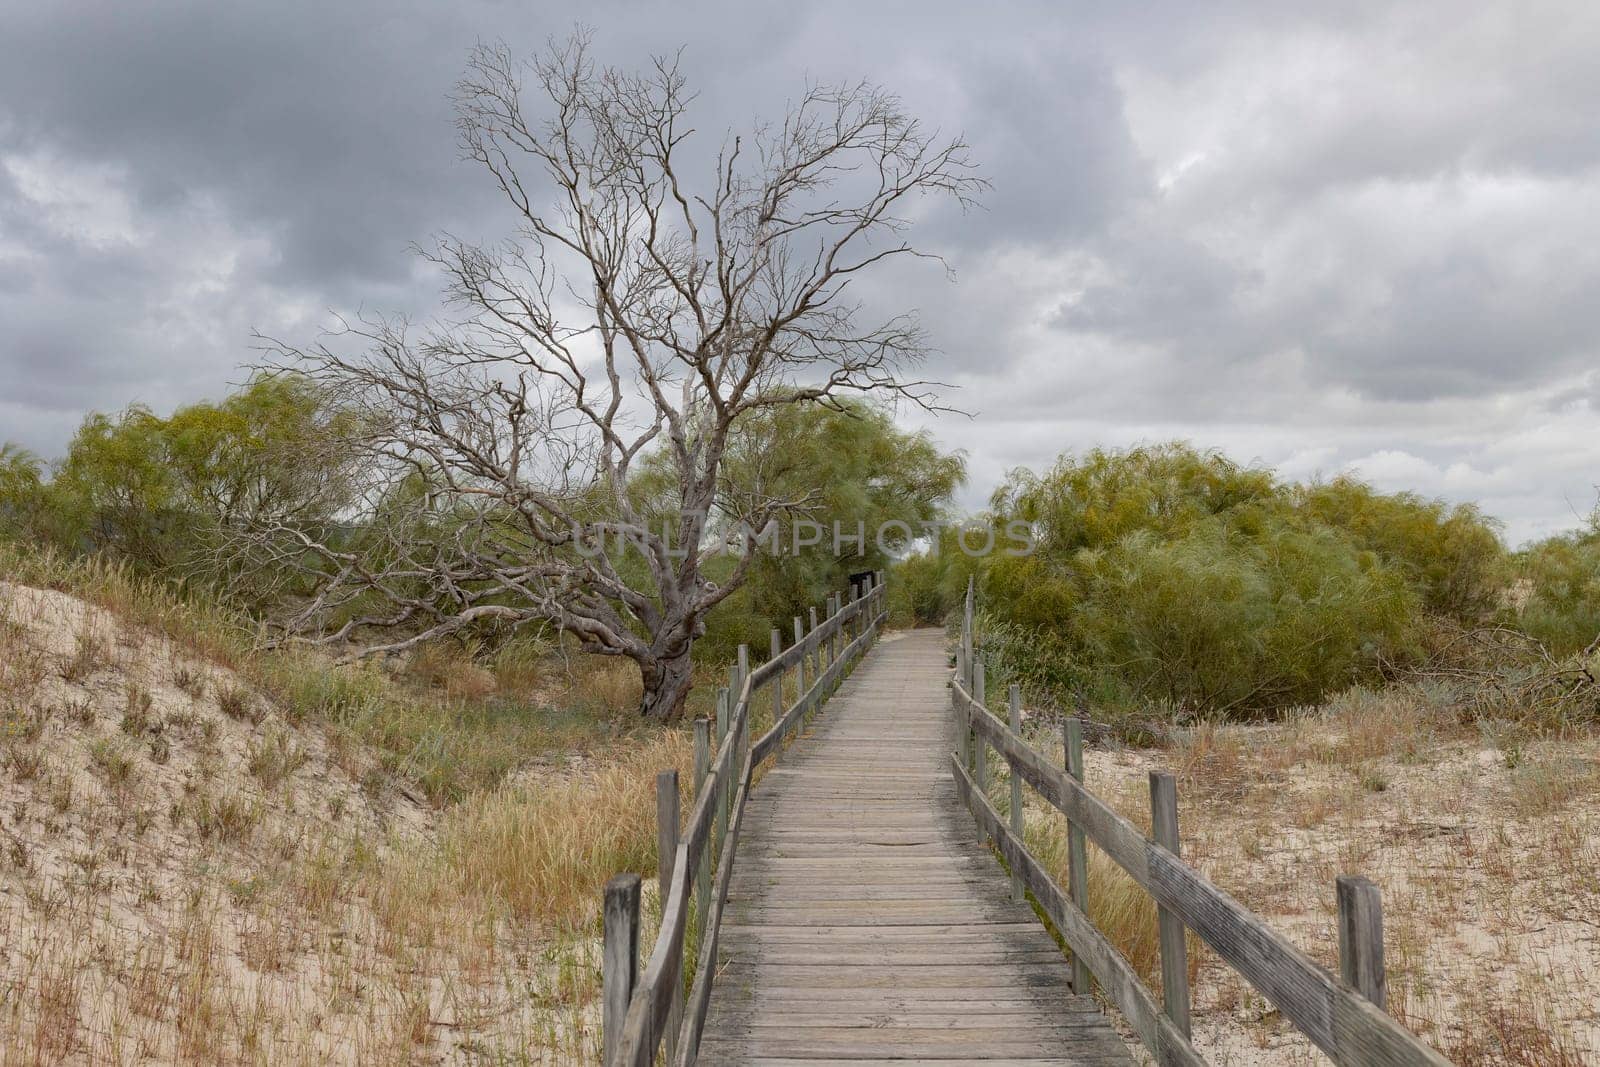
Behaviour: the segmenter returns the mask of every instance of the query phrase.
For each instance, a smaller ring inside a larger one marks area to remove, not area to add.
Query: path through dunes
[[[722,968],[714,989],[698,1063],[705,1065],[854,1063],[981,1062],[1023,1065],[1129,1064],[1129,1053],[1091,998],[1072,995],[1064,955],[1026,905],[1012,902],[1010,882],[977,837],[971,816],[961,808],[948,766],[953,737],[944,632],[923,630],[883,639],[752,792],[722,931]]]

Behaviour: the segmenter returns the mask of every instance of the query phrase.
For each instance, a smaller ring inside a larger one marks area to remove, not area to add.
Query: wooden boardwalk
[[[698,1063],[705,1065],[900,1064],[970,1062],[1028,1065],[1132,1064],[1126,1048],[1092,999],[1070,993],[1068,963],[1026,904],[1012,903],[1010,882],[977,837],[973,819],[959,804],[949,765],[954,736],[944,634],[930,629],[885,639],[862,661],[821,713],[751,793],[721,935],[722,966],[713,991]]]

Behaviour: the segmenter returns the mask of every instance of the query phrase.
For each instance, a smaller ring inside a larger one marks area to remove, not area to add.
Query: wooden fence
[[[649,1067],[661,1051],[670,1067],[694,1065],[716,971],[718,937],[745,808],[755,769],[780,751],[783,740],[801,726],[875,640],[886,614],[885,588],[879,574],[858,583],[847,602],[837,595],[829,599],[824,620],[813,607],[807,620],[793,619],[793,643],[783,651],[780,632],[772,630],[770,658],[752,671],[747,648],[742,645],[727,688],[719,691],[715,721],[695,721],[695,802],[686,823],[680,829],[677,772],[663,772],[657,784],[662,923],[642,974],[638,969],[639,875],[615,876],[605,889],[603,967],[603,1054],[606,1067]],[[690,961],[685,950],[692,929],[699,939],[691,983],[684,989]],[[752,722],[770,712],[771,726],[752,742]],[[785,677],[793,670],[793,704],[785,704]]]
[[[1030,894],[1074,954],[1074,991],[1087,992],[1091,974],[1160,1065],[1204,1065],[1191,1043],[1185,929],[1193,931],[1338,1065],[1448,1065],[1448,1061],[1385,1012],[1381,903],[1377,887],[1365,878],[1345,876],[1337,880],[1340,975],[1338,980],[1180,858],[1176,786],[1170,774],[1151,773],[1152,835],[1148,838],[1083,786],[1081,721],[1069,718],[1064,723],[1064,766],[1057,767],[1022,739],[1018,690],[1010,687],[1008,721],[1003,721],[986,706],[984,666],[973,635],[973,594],[969,584],[952,688],[959,743],[950,763],[960,796],[974,815],[981,837],[992,843],[1012,872],[1015,895]],[[1160,1005],[1126,960],[1088,918],[1085,840],[1096,844],[1157,902],[1163,991]],[[1068,820],[1069,887],[1064,891],[1025,846],[1022,817],[1024,782]],[[988,748],[1010,769],[1010,819],[1004,819],[990,800]]]

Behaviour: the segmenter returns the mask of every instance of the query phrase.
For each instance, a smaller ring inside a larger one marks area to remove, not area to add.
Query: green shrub
[[[929,551],[911,555],[897,562],[890,572],[889,589],[891,621],[897,626],[941,625],[955,605],[946,595],[943,586],[943,568],[937,555]]]
[[[1383,494],[1346,475],[1327,483],[1300,488],[1297,492],[1299,511],[1310,520],[1344,531],[1359,545],[1402,569],[1421,593],[1426,609],[1466,621],[1479,620],[1496,607],[1505,555],[1494,524],[1472,506],[1425,499],[1411,493]]]
[[[1507,594],[1506,620],[1542,642],[1557,656],[1567,655],[1587,648],[1600,637],[1600,532],[1550,538],[1519,553],[1514,571],[1518,579]]]
[[[1089,699],[1109,714],[1152,703],[1197,713],[1247,715],[1312,702],[1355,681],[1376,678],[1382,663],[1410,657],[1428,588],[1425,573],[1362,543],[1352,532],[1308,514],[1299,491],[1278,485],[1270,473],[1180,444],[1064,456],[1043,476],[1019,471],[995,497],[995,522],[1019,519],[1033,524],[1038,549],[1026,557],[989,556],[981,565],[984,641],[1000,669],[1044,699],[1063,704]],[[1442,519],[1457,540],[1481,547],[1456,519]]]

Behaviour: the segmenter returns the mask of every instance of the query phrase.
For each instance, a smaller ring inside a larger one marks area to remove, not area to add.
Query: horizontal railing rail
[[[1206,1063],[1190,1042],[1185,929],[1192,931],[1337,1064],[1376,1067],[1392,1065],[1449,1065],[1447,1060],[1384,1010],[1381,907],[1376,886],[1364,878],[1341,877],[1338,883],[1341,979],[1336,978],[1178,856],[1176,788],[1170,774],[1151,774],[1153,832],[1150,838],[1093,794],[1081,781],[1081,722],[1069,719],[1064,730],[1065,767],[1058,767],[1022,738],[1018,687],[1011,686],[1009,724],[986,707],[983,658],[974,647],[972,591],[969,586],[952,689],[959,743],[950,767],[960,796],[973,815],[981,838],[992,842],[1021,889],[1030,893],[1075,957],[1074,990],[1087,993],[1086,967],[1158,1063],[1191,1067]],[[1127,961],[1088,917],[1084,839],[1096,845],[1159,904],[1163,998],[1160,1005]],[[1069,891],[1063,891],[1026,845],[1023,834],[1021,787],[1025,783],[1066,818],[1069,829]],[[988,798],[988,749],[992,748],[1011,775],[1012,801],[1009,821]]]
[[[660,829],[661,924],[642,974],[637,969],[638,875],[617,875],[606,888],[602,1036],[606,1067],[649,1067],[661,1051],[672,1067],[693,1067],[715,980],[719,936],[747,801],[757,767],[778,754],[786,737],[798,731],[874,641],[886,616],[887,602],[881,575],[874,574],[852,590],[851,597],[830,596],[824,620],[812,608],[808,626],[794,618],[794,642],[785,650],[777,630],[771,634],[771,655],[765,663],[750,669],[748,648],[742,645],[727,688],[719,691],[716,721],[696,720],[696,798],[685,825],[677,827],[676,772],[664,772],[658,783],[658,817],[664,821]],[[771,726],[752,740],[755,709],[766,707],[767,691],[771,691]],[[684,990],[690,930],[699,933],[691,984]],[[785,677],[796,672],[794,703],[784,705]],[[711,731],[715,727],[717,744],[711,756]]]

